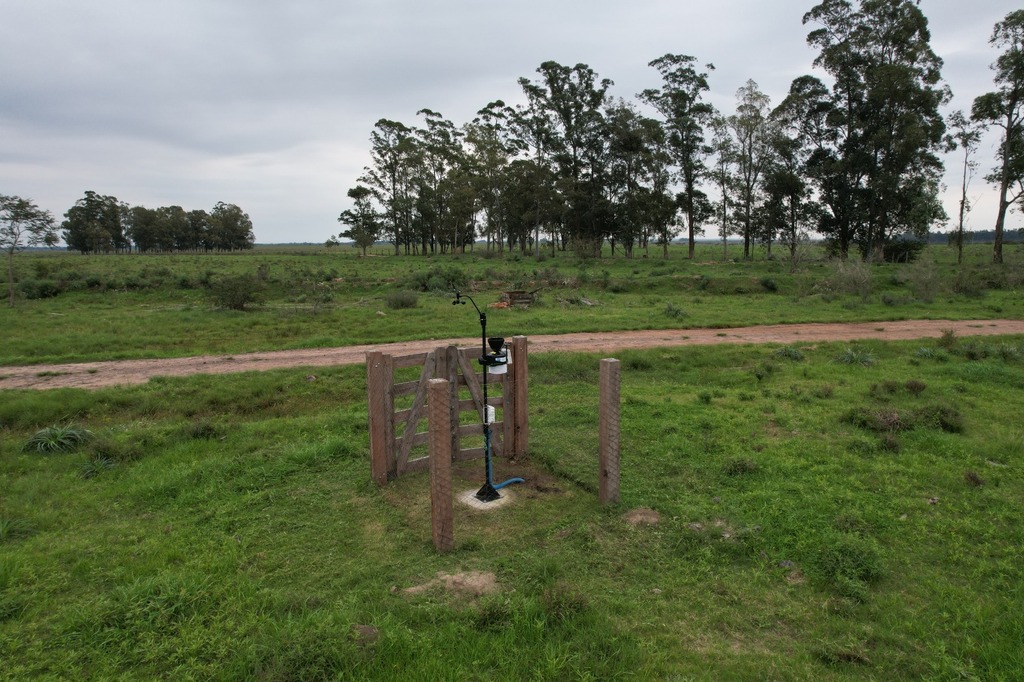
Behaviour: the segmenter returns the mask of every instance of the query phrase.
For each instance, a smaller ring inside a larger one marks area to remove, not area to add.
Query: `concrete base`
[[[478,489],[471,490],[458,494],[457,498],[460,503],[477,510],[488,511],[496,509],[507,505],[514,499],[514,495],[506,488],[499,490],[500,498],[490,502],[482,502],[475,497]]]

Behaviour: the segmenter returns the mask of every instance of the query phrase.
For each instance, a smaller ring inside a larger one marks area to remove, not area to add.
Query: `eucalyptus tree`
[[[519,82],[533,108],[547,113],[551,125],[546,141],[559,178],[558,186],[564,202],[563,225],[568,237],[585,250],[599,252],[601,243],[611,230],[611,214],[605,191],[605,162],[607,139],[607,127],[603,111],[612,80],[600,79],[594,70],[584,63],[570,67],[548,60],[538,68],[539,80],[534,82],[521,78]]]
[[[393,243],[397,256],[403,247],[409,252],[413,238],[413,214],[415,198],[414,173],[419,153],[413,129],[399,122],[382,118],[377,121],[371,134],[371,165],[366,167],[358,182],[369,188],[382,208],[382,234]]]
[[[174,205],[156,208],[157,220],[157,243],[160,250],[166,252],[172,252],[178,250],[185,250],[189,236],[190,225],[187,213],[181,206]]]
[[[53,216],[47,211],[39,208],[32,200],[14,196],[0,195],[0,248],[7,254],[8,268],[7,278],[9,303],[11,307],[15,307],[15,281],[14,258],[16,253],[26,248],[44,245],[55,246],[58,240]]]
[[[699,187],[707,172],[705,160],[710,151],[705,139],[705,126],[709,125],[714,112],[712,105],[701,98],[709,91],[708,72],[714,69],[713,64],[706,64],[704,73],[695,68],[696,58],[687,55],[667,54],[650,62],[649,66],[658,70],[664,80],[661,88],[644,90],[638,97],[654,107],[664,119],[667,140],[682,186],[678,203],[687,223],[689,258],[693,259],[695,251],[695,235],[702,232],[701,226],[704,210]]]
[[[612,234],[613,244],[620,241],[628,257],[632,257],[634,245],[648,244],[652,232],[671,219],[674,208],[671,197],[667,195],[669,159],[665,145],[664,130],[659,122],[640,114],[632,104],[621,99],[612,101],[606,111],[609,134],[608,157],[608,193],[616,216]]]
[[[210,217],[206,210],[200,209],[193,209],[187,213],[189,236],[187,249],[192,251],[207,250],[212,248],[209,243],[210,223]]]
[[[476,207],[483,216],[482,233],[489,249],[492,242],[497,243],[500,250],[507,232],[503,207],[507,192],[507,176],[509,164],[520,148],[509,125],[515,112],[501,100],[496,100],[483,107],[471,122],[463,125],[463,137],[466,149],[465,156],[468,177],[475,190]]]
[[[719,199],[714,205],[714,211],[719,221],[719,235],[722,239],[723,253],[723,260],[728,258],[728,236],[734,231],[730,218],[730,203],[736,184],[735,170],[737,153],[736,147],[725,117],[716,114],[711,120],[710,125],[712,136],[710,147],[714,164],[709,169],[708,178],[719,191]]]
[[[450,121],[437,112],[427,109],[422,109],[416,114],[424,117],[424,126],[413,130],[417,142],[418,152],[414,176],[417,235],[424,256],[440,247],[442,251],[455,246],[465,235],[465,226],[469,221],[472,211],[465,212],[462,201],[465,188],[459,187],[469,179],[464,172],[466,162],[461,144],[462,132]],[[455,195],[460,196],[459,211],[455,210]]]
[[[530,164],[516,164],[516,168],[509,167],[510,181],[518,184],[528,178],[547,183],[543,187],[539,185],[529,192],[536,204],[520,213],[515,216],[528,216],[533,220],[532,229],[535,255],[539,255],[542,228],[549,233],[552,252],[557,248],[564,205],[560,196],[554,189],[555,176],[553,155],[554,151],[555,123],[552,112],[546,107],[547,91],[542,85],[521,76],[517,81],[526,97],[526,102],[508,110],[507,118],[510,148],[517,155],[525,154]],[[523,225],[516,222],[520,232]]]
[[[213,208],[209,215],[211,240],[214,249],[225,251],[244,250],[253,248],[255,241],[251,219],[238,205],[219,202]]]
[[[381,228],[380,216],[373,205],[373,192],[365,186],[359,185],[347,190],[347,196],[353,200],[353,207],[342,212],[337,220],[341,223],[347,225],[348,229],[341,232],[338,237],[351,238],[357,247],[361,249],[363,256],[367,256],[367,249],[375,243],[379,236]]]
[[[770,114],[773,125],[770,141],[772,152],[771,163],[766,171],[763,185],[766,197],[764,216],[769,228],[788,250],[791,266],[796,267],[799,246],[807,241],[809,233],[817,227],[822,213],[820,205],[815,199],[807,171],[808,162],[815,149],[815,128],[812,124],[817,120],[808,110],[814,101],[804,97],[805,92],[798,84],[795,90]]]
[[[1001,264],[1004,227],[1007,210],[1014,203],[1024,199],[1024,10],[1015,10],[995,25],[989,43],[1003,51],[992,66],[997,89],[975,99],[972,108],[972,119],[988,127],[992,125],[1001,129],[1001,137],[997,155],[998,165],[986,179],[998,187],[998,203],[993,250],[993,262]]]
[[[827,119],[829,147],[826,154],[819,155],[815,175],[832,216],[821,224],[840,256],[845,257],[853,242],[865,257],[876,257],[894,236],[910,233],[921,237],[944,216],[938,196],[942,165],[937,153],[942,146],[945,126],[938,108],[950,99],[949,89],[941,85],[941,59],[931,50],[927,19],[913,0],[824,0],[804,15],[803,23],[820,25],[808,34],[808,44],[821,50],[814,63],[833,78]]]
[[[977,151],[981,138],[981,126],[976,122],[972,121],[965,116],[962,111],[955,111],[949,117],[949,127],[951,131],[948,140],[949,146],[951,151],[959,148],[963,154],[960,194],[957,228],[952,239],[957,249],[957,263],[962,264],[964,240],[964,231],[966,215],[971,208],[967,193],[970,182],[978,166],[977,161],[973,158]]]
[[[139,253],[145,253],[158,249],[159,237],[158,215],[156,210],[140,205],[130,207],[125,216],[126,226],[126,233]]]
[[[737,212],[744,243],[744,258],[750,258],[752,242],[755,236],[755,216],[758,211],[762,178],[772,158],[772,145],[773,133],[770,118],[770,101],[768,96],[759,90],[756,82],[749,80],[736,92],[737,102],[737,112],[727,118],[728,126],[734,138],[736,170]]]
[[[128,206],[118,201],[115,197],[102,195],[90,190],[64,214],[65,219],[61,225],[63,238],[69,249],[77,250],[84,254],[89,253],[106,253],[129,250],[131,245],[125,231]]]

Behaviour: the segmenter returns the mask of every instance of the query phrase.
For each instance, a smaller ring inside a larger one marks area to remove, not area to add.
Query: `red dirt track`
[[[1024,320],[912,320],[880,322],[791,324],[733,328],[579,333],[529,336],[530,353],[558,351],[608,353],[626,349],[716,344],[807,343],[866,339],[901,340],[939,337],[944,330],[953,330],[958,337],[1024,334]],[[233,355],[141,360],[128,360],[65,364],[0,367],[0,389],[43,389],[66,388],[94,389],[117,385],[143,384],[155,376],[184,376],[196,374],[220,374],[288,368],[362,364],[369,350],[378,350],[397,355],[425,352],[445,345],[474,346],[480,339],[456,339],[416,341],[343,347],[262,352]]]

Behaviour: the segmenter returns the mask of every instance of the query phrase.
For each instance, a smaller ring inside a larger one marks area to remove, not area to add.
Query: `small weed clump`
[[[800,349],[790,346],[789,346],[778,349],[775,353],[776,356],[780,358],[798,362],[804,360],[804,354]]]
[[[941,335],[937,342],[938,346],[948,351],[953,349],[957,344],[958,339],[957,339],[955,330],[951,329],[946,329],[941,331]]]
[[[686,317],[687,313],[682,309],[671,302],[665,305],[664,314],[668,317],[674,319],[678,319]]]
[[[570,622],[585,614],[589,606],[586,596],[574,588],[560,584],[556,584],[545,589],[541,596],[541,603],[548,620],[555,623],[563,623]]]
[[[834,359],[841,364],[853,365],[872,366],[875,362],[875,358],[871,353],[850,347],[848,347]]]
[[[874,398],[880,400],[887,400],[900,391],[902,387],[900,383],[892,380],[887,380],[880,383],[872,384],[869,390],[869,394]]]
[[[28,537],[32,535],[34,531],[30,525],[24,519],[0,517],[0,543]]]
[[[986,482],[978,473],[972,470],[967,470],[964,474],[964,481],[971,487],[978,488],[984,486]]]
[[[206,421],[200,421],[191,423],[185,430],[186,436],[191,439],[198,440],[213,440],[223,437],[223,432],[218,426]]]
[[[869,586],[881,578],[883,574],[881,553],[876,544],[869,539],[849,534],[824,539],[813,559],[813,568],[842,596],[860,602],[867,601]]]
[[[926,383],[922,381],[914,379],[911,379],[906,382],[904,386],[909,393],[915,397],[921,395],[927,387]]]
[[[752,474],[757,472],[759,468],[758,464],[750,458],[731,458],[726,460],[723,466],[723,473],[729,477],[734,477]]]
[[[79,471],[79,475],[82,479],[89,480],[96,477],[106,471],[113,469],[117,464],[115,460],[100,456],[95,456],[89,458]]]
[[[92,432],[69,423],[67,424],[56,424],[39,430],[22,446],[25,451],[44,453],[72,452],[87,442],[92,438]]]

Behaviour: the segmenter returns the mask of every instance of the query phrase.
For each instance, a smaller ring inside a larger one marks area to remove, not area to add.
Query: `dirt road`
[[[224,356],[202,356],[168,359],[114,361],[66,364],[0,367],[0,389],[47,389],[67,387],[93,389],[116,385],[141,384],[156,376],[183,376],[197,374],[220,374],[297,367],[313,367],[364,363],[366,351],[379,350],[398,355],[426,351],[445,345],[473,346],[480,342],[478,337],[327,348],[263,352]],[[1024,334],[1024,320],[915,320],[907,321],[819,324],[793,324],[732,328],[638,331],[529,336],[530,353],[555,351],[609,353],[625,349],[730,343],[806,343],[866,339],[905,340],[940,336],[944,330],[952,330],[960,337],[1015,334]]]

